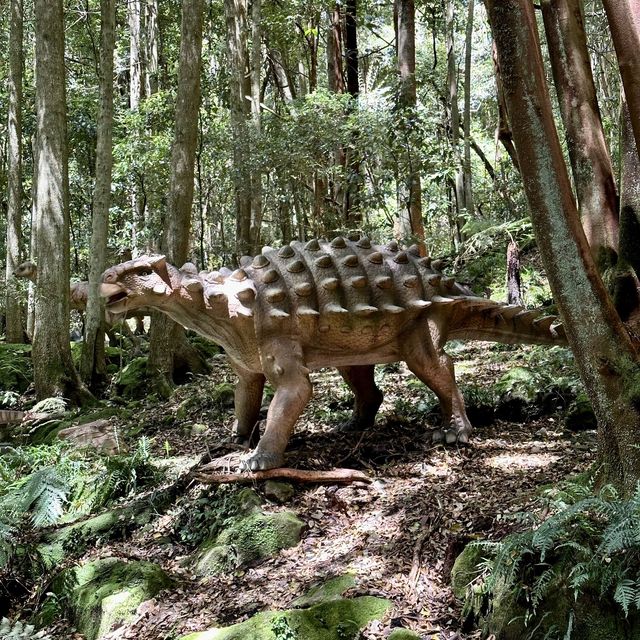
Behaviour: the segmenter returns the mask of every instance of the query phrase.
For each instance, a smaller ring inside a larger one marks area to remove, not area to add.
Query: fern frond
[[[614,592],[614,601],[620,604],[626,616],[628,616],[630,605],[635,604],[637,596],[637,589],[636,582],[627,578],[625,578],[618,583]]]

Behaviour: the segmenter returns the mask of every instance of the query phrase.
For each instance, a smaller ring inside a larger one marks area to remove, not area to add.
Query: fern
[[[31,519],[34,526],[39,527],[45,527],[57,523],[64,512],[64,505],[67,501],[69,489],[55,467],[46,467],[30,475],[25,486],[26,492],[21,507],[24,512],[31,510]]]

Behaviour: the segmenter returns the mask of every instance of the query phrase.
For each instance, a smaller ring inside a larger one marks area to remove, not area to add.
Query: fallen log
[[[371,483],[372,479],[363,472],[351,469],[343,468],[324,471],[303,470],[291,468],[278,468],[262,471],[235,473],[206,473],[195,471],[192,477],[201,483],[210,484],[239,483],[244,484],[271,479],[285,479],[296,482],[305,483],[332,484],[346,484],[354,482]]]

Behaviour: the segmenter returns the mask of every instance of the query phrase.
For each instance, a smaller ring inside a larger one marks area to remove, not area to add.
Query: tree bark
[[[418,242],[423,255],[426,255],[424,227],[422,217],[422,194],[420,174],[421,169],[420,152],[414,141],[415,132],[412,123],[416,117],[417,96],[415,70],[415,5],[413,0],[396,0],[395,7],[397,42],[397,57],[399,81],[398,109],[399,129],[406,139],[405,150],[405,176],[399,177],[398,194],[398,219],[396,227],[396,234],[399,238]]]
[[[37,232],[38,274],[37,278],[35,328],[32,353],[36,394],[39,399],[54,396],[61,396],[81,404],[92,397],[80,381],[72,361],[69,340],[69,230],[66,101],[64,57],[64,28],[62,0],[35,0],[37,151]]]
[[[251,91],[251,112],[253,132],[257,142],[261,134],[261,83],[262,53],[261,0],[252,0],[251,11],[252,24],[251,29],[252,37],[250,61],[251,65],[250,71]],[[263,213],[262,186],[262,174],[257,162],[252,162],[251,179],[251,226],[250,230],[251,244],[251,254],[254,255],[260,251],[260,241]]]
[[[474,13],[474,0],[468,0],[468,10],[465,43],[464,95],[464,108],[463,112],[464,134],[463,179],[465,203],[466,212],[468,216],[472,216],[474,212],[474,204],[471,157],[471,78],[472,54],[472,44]]]
[[[8,92],[7,157],[7,184],[8,188],[7,207],[6,254],[6,309],[6,342],[11,343],[24,343],[24,334],[21,307],[13,273],[20,262],[22,207],[22,113],[23,56],[22,52],[23,42],[23,0],[11,0],[10,9],[9,64]]]
[[[171,173],[169,195],[169,213],[162,239],[162,249],[171,264],[180,265],[187,261],[191,224],[191,211],[193,202],[195,161],[198,130],[198,114],[200,103],[200,75],[202,44],[203,0],[182,0],[182,19],[177,98],[175,117],[175,134],[171,156]],[[148,367],[157,390],[164,396],[171,391],[175,357],[177,352],[187,348],[184,329],[164,314],[153,314],[151,323]]]
[[[251,173],[249,167],[249,141],[248,120],[250,116],[248,97],[251,93],[248,69],[248,47],[247,0],[223,0],[227,27],[227,40],[229,60],[229,74],[230,86],[229,94],[231,123],[233,139],[233,179],[236,209],[236,243],[238,255],[250,254],[253,244],[251,233]]]
[[[533,5],[527,0],[485,0],[500,60],[507,102],[526,193],[538,243],[553,293],[564,322],[567,336],[598,420],[599,430],[598,452],[602,463],[603,479],[615,483],[626,493],[633,492],[640,477],[640,456],[635,448],[640,438],[640,412],[637,401],[637,388],[640,375],[638,356],[600,278],[579,219],[553,118],[550,99],[546,84]]]
[[[158,0],[147,0],[145,7],[146,9],[146,44],[145,83],[146,95],[150,96],[154,94],[158,91],[159,83],[159,52],[158,41],[159,37],[158,18]]]
[[[113,124],[113,86],[116,8],[115,0],[101,0],[100,76],[99,80],[100,104],[97,127],[96,158],[89,278],[89,289],[87,302],[85,335],[80,366],[82,380],[93,390],[99,390],[106,382],[106,369],[104,343],[105,327],[105,316],[104,301],[99,294],[99,286],[102,272],[106,269],[106,250],[107,246],[113,158],[112,144]]]
[[[521,289],[520,264],[520,256],[517,244],[512,238],[508,244],[506,261],[507,263],[507,273],[506,277],[507,293],[507,304],[522,306],[523,305]]]
[[[581,10],[581,0],[542,0],[542,11],[554,80],[561,112],[578,201],[578,207],[583,227],[595,261],[601,271],[615,264],[618,245],[618,225],[617,194],[611,161],[600,116]]]
[[[358,133],[355,129],[351,135],[351,143],[345,152],[345,169],[346,182],[344,190],[343,209],[343,220],[346,228],[356,228],[362,224],[362,213],[360,209],[360,197],[362,186]],[[358,7],[357,0],[346,0],[345,11],[344,47],[346,66],[346,89],[351,97],[350,110],[357,109],[357,102],[360,91],[359,80],[359,62],[357,24]]]
[[[631,123],[637,147],[640,149],[640,3],[636,0],[602,0],[606,12],[617,57],[629,111]]]
[[[130,90],[129,101],[129,105],[132,110],[137,110],[142,96],[141,66],[141,0],[128,0],[127,5],[129,32],[129,86]]]

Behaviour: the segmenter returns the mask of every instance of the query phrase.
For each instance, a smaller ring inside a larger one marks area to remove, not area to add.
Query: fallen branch
[[[363,472],[344,468],[327,471],[320,471],[302,470],[290,468],[279,468],[262,471],[237,473],[209,473],[195,472],[193,477],[200,482],[207,484],[240,483],[245,484],[257,481],[280,478],[302,483],[336,484],[358,482],[371,483],[372,479]]]

